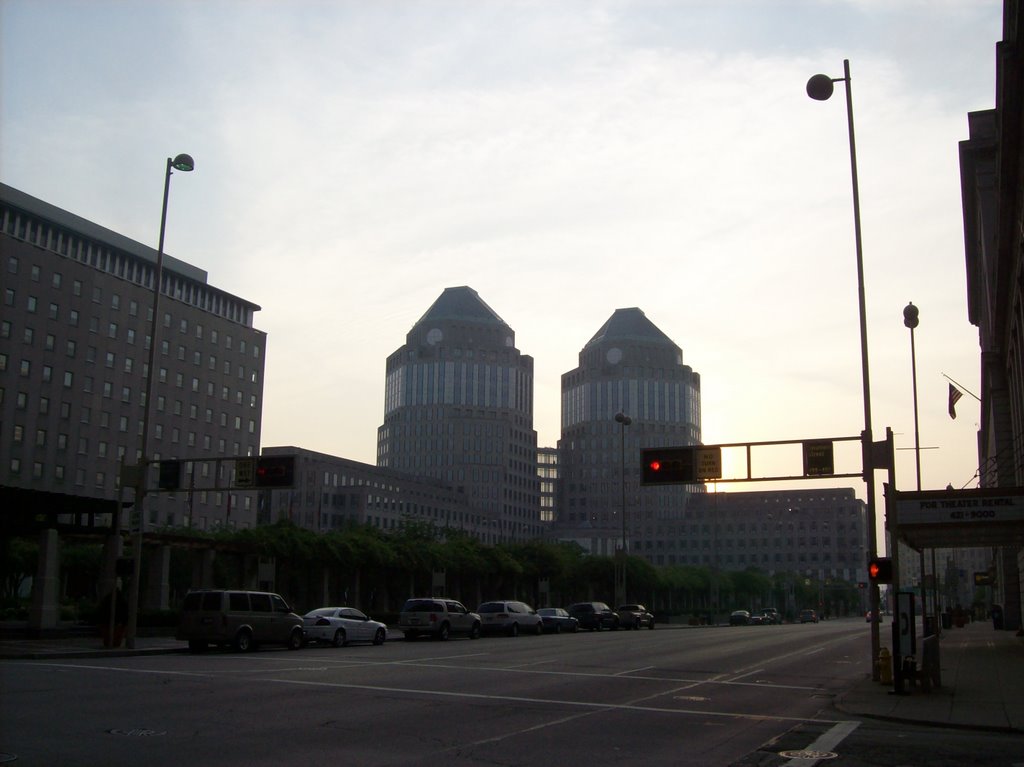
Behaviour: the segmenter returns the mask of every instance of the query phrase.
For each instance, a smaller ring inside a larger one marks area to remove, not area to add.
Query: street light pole
[[[823,74],[814,75],[808,80],[806,88],[809,98],[821,101],[828,100],[834,92],[834,82],[845,82],[853,203],[858,294],[864,418],[864,429],[862,434],[863,474],[867,487],[868,540],[869,560],[877,555],[876,506],[875,489],[868,347],[859,189],[849,60],[844,60],[844,77],[833,78]],[[871,622],[871,664],[873,680],[878,681],[880,675],[876,662],[880,648],[879,624],[877,620]],[[869,603],[874,616],[879,616],[880,598],[878,584],[872,584],[869,588]]]
[[[626,490],[624,442],[625,428],[631,425],[631,418],[620,411],[614,417],[616,422],[620,424],[620,468],[621,490],[621,524],[622,530],[620,556],[620,583],[616,585],[621,591],[617,598],[617,603],[622,604],[627,601],[626,588],[627,531],[626,526]]]
[[[143,535],[145,524],[144,502],[148,489],[149,449],[149,436],[154,386],[159,306],[160,302],[165,233],[170,181],[172,169],[190,173],[196,164],[189,154],[180,154],[173,158],[167,158],[160,225],[157,256],[153,282],[153,303],[150,327],[150,341],[144,398],[140,457],[137,469],[135,501],[137,524],[133,536],[133,569],[128,608],[128,621],[125,633],[126,646],[131,649],[135,648],[138,620],[142,558]]]
[[[910,330],[912,373],[915,448],[916,470],[917,490],[921,492],[921,468],[918,409],[918,395],[916,369],[915,330],[919,323],[919,309],[911,302],[903,309],[904,323]]]

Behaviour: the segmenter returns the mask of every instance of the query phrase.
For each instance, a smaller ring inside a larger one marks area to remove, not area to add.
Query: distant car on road
[[[568,613],[579,621],[579,627],[593,631],[605,628],[618,630],[620,622],[619,616],[605,603],[601,602],[583,602],[570,605],[567,609]]]
[[[541,616],[528,604],[518,601],[491,601],[480,604],[476,612],[480,615],[482,633],[504,633],[514,637],[522,633],[541,634],[543,630],[543,621]]]
[[[453,634],[461,633],[466,635],[471,639],[478,639],[481,633],[481,620],[479,615],[470,611],[458,601],[444,598],[414,598],[406,601],[401,610],[399,618],[399,627],[404,633],[406,640],[414,640],[423,634],[439,640],[446,640]]]
[[[540,608],[536,611],[541,617],[544,630],[548,632],[559,633],[566,631],[573,633],[578,631],[579,623],[577,619],[571,616],[565,609],[561,608],[548,607],[546,608]]]
[[[372,620],[358,609],[350,607],[323,607],[312,610],[303,616],[304,634],[306,641],[330,643],[337,647],[341,647],[353,642],[371,642],[376,645],[382,645],[386,639],[386,624]]]
[[[877,620],[878,624],[884,622],[884,618],[879,614],[876,620],[875,613],[872,611],[867,611],[866,616],[866,622],[874,622]]]
[[[641,604],[626,604],[616,608],[620,621],[620,626],[626,628],[639,629],[643,627],[650,629],[654,629],[654,618],[653,614],[649,612],[645,606]]]
[[[763,618],[762,622],[766,624],[781,624],[782,620],[781,616],[777,609],[773,608],[763,608],[761,612]]]
[[[815,610],[811,609],[805,609],[800,612],[799,621],[801,624],[810,622],[813,623],[818,623],[818,616]]]
[[[729,624],[732,625],[751,625],[751,615],[749,611],[745,610],[737,610],[730,613]]]

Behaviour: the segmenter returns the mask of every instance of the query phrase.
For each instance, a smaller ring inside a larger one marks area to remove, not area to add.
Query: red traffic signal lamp
[[[695,447],[668,447],[666,448],[649,448],[642,450],[642,484],[686,484],[696,482],[695,471]]]
[[[868,563],[868,573],[870,582],[874,585],[883,584],[891,584],[893,581],[893,573],[892,560],[887,557],[872,557]]]
[[[262,488],[289,488],[294,486],[294,470],[295,456],[265,456],[258,458],[255,475],[255,486]]]

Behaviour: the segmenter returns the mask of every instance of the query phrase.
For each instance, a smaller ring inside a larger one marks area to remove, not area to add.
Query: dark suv
[[[619,615],[611,609],[608,604],[601,602],[582,602],[570,605],[567,610],[571,616],[576,618],[579,623],[579,627],[593,631],[605,628],[618,630],[620,622]]]

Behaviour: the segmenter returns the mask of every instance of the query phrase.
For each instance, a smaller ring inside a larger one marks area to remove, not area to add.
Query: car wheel
[[[406,630],[404,633],[404,637],[406,641],[413,641],[417,639],[417,632],[413,630]]]
[[[448,623],[442,623],[436,635],[436,639],[439,641],[444,641],[449,640],[450,628]]]
[[[578,624],[574,624],[571,629],[571,633],[577,633],[578,629]]]
[[[290,635],[287,647],[290,650],[299,650],[303,645],[304,637],[301,628],[296,628]]]
[[[534,633],[537,635],[541,635],[543,632],[543,626],[542,622],[538,622],[535,624]]]
[[[193,653],[199,653],[204,652],[208,649],[208,644],[206,641],[196,640],[189,640],[188,645],[189,651]]]
[[[481,635],[481,627],[479,623],[474,623],[469,633],[469,639],[479,639]]]
[[[373,643],[375,645],[381,645],[385,642],[386,638],[386,630],[383,628],[378,628],[374,636]]]
[[[332,641],[333,647],[343,647],[346,643],[346,634],[344,630],[340,628],[335,631]]]
[[[233,642],[234,649],[238,652],[249,652],[252,648],[252,635],[250,631],[246,629],[238,631]]]
[[[511,637],[517,637],[519,633],[518,623],[513,623],[508,632]]]
[[[655,626],[655,622],[653,618],[649,621],[648,625],[648,629],[650,630],[654,630]]]

